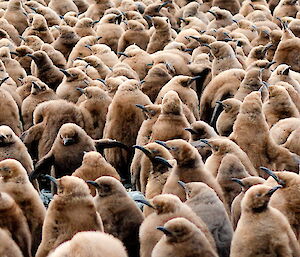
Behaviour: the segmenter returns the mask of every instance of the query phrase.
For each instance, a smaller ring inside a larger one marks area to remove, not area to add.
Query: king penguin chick
[[[233,235],[233,231],[231,223],[225,208],[222,202],[218,197],[213,189],[206,184],[201,182],[194,182],[186,183],[179,181],[178,183],[182,186],[187,196],[187,201],[184,203],[188,206],[205,222],[208,228],[213,236],[216,243],[217,251],[220,257],[228,257],[230,252],[230,248],[231,240]]]
[[[300,256],[300,250],[299,245],[288,221],[282,213],[269,205],[270,198],[275,191],[283,186],[279,186],[271,187],[263,185],[254,185],[246,193],[241,205],[242,209],[241,217],[239,221],[233,237],[230,257],[243,256],[267,256],[265,255],[274,256]],[[281,234],[277,232],[281,230]],[[266,245],[266,238],[268,242]]]
[[[94,199],[96,209],[101,217],[105,232],[114,236],[122,241],[127,250],[129,256],[135,257],[139,257],[139,244],[138,240],[139,236],[139,228],[144,219],[144,217],[141,211],[132,199],[128,195],[123,185],[116,179],[112,177],[104,176],[94,181],[87,181],[96,187],[97,191],[96,197]]]
[[[167,222],[162,226],[156,228],[165,234],[156,245],[154,248],[151,257],[170,257],[175,255],[179,257],[195,256],[212,257],[216,257],[218,256],[215,251],[211,246],[202,231],[196,227],[193,223],[184,218],[174,218]]]
[[[58,194],[55,195],[48,208],[43,227],[42,240],[37,252],[36,257],[44,257],[48,256],[49,252],[53,250],[62,243],[70,239],[77,233],[83,231],[103,231],[103,227],[101,219],[97,212],[87,184],[81,179],[73,176],[65,176],[57,180],[55,178],[48,176],[58,186]]]

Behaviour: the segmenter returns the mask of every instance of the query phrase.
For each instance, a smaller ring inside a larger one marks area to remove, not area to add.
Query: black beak
[[[151,208],[155,209],[155,207],[149,203],[150,202],[145,199],[135,199],[136,202],[139,202],[145,205],[146,205]]]
[[[172,234],[172,232],[171,232],[162,226],[158,226],[157,228],[156,226],[156,229],[161,231],[167,236],[171,236]]]
[[[170,150],[172,149],[168,146],[167,145],[165,142],[159,140],[155,140],[156,143],[164,147],[168,150]]]
[[[187,184],[182,181],[178,181],[178,183],[185,191],[187,189],[186,185]]]
[[[173,168],[173,166],[164,158],[159,156],[155,156],[157,157],[154,157],[154,161],[155,161],[169,168]]]
[[[213,145],[209,144],[208,140],[204,139],[200,139],[201,142],[209,146],[209,147],[213,147],[211,146]]]
[[[77,90],[82,94],[84,94],[85,93],[84,89],[80,88],[76,88],[76,90]]]
[[[144,105],[136,104],[135,106],[139,108],[143,111],[148,112],[148,111]]]
[[[74,144],[75,142],[73,138],[64,138],[63,141],[63,145],[66,146]]]
[[[98,189],[100,188],[99,184],[97,182],[88,180],[84,182],[86,182],[86,183],[91,185]]]
[[[42,177],[49,180],[55,184],[56,186],[57,188],[58,186],[57,180],[53,177],[49,175],[42,175]]]
[[[9,76],[4,78],[0,81],[0,87],[4,82],[5,84],[5,80],[6,82],[10,77]]]
[[[150,151],[142,146],[136,145],[135,145],[131,147],[141,150],[144,154],[150,158],[152,154]]]
[[[185,128],[183,129],[191,133],[192,134],[197,134],[197,132],[191,128]]]
[[[283,185],[285,184],[284,181],[280,180],[276,174],[271,170],[265,167],[260,167],[261,170],[265,172],[270,176],[274,178],[274,179],[279,185]]]
[[[69,72],[64,69],[58,69],[67,77],[72,77],[72,76]]]
[[[243,182],[239,179],[235,178],[232,178],[231,181],[236,182],[238,184],[242,187],[244,187],[245,186]]]
[[[274,193],[279,189],[283,187],[280,185],[278,185],[274,187],[267,192],[266,195],[270,196]]]
[[[32,83],[33,87],[37,90],[41,90],[41,88],[36,82],[32,81]]]

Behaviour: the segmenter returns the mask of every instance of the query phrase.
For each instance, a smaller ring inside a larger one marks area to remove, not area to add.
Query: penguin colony
[[[262,257],[300,257],[300,2],[296,0],[0,0],[0,257]],[[52,196],[49,204],[41,200],[49,190]]]

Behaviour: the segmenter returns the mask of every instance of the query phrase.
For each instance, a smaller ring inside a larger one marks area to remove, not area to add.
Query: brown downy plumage
[[[105,176],[110,176],[120,180],[120,176],[119,175],[113,166],[109,164],[101,154],[95,151],[90,151],[92,152],[88,152],[84,153],[84,154],[81,166],[75,170],[72,174],[72,176],[78,177],[84,180],[89,180],[93,181],[100,177]],[[95,187],[91,186],[89,186],[92,195],[94,196],[96,195],[96,191]]]
[[[168,149],[173,156],[177,163],[170,175],[163,189],[163,193],[171,193],[177,195],[182,201],[186,201],[186,196],[179,184],[177,183],[179,180],[186,183],[191,182],[203,182],[205,183],[215,190],[219,198],[224,202],[224,197],[223,192],[220,186],[209,170],[206,169],[199,153],[195,147],[181,139],[176,139],[165,142],[157,141]]]
[[[136,104],[146,105],[151,104],[150,99],[139,90],[139,82],[135,80],[127,80],[120,85],[108,109],[108,112],[103,134],[103,138],[109,138],[119,140],[121,141],[129,147],[134,145],[136,142],[136,138],[141,125],[145,118],[143,114],[136,108]],[[132,153],[121,149],[109,149],[105,151],[105,156],[108,162],[112,164],[123,178],[129,179],[129,167],[132,157]]]
[[[178,183],[182,186],[187,196],[187,201],[184,203],[191,208],[205,223],[213,236],[216,243],[217,251],[220,257],[224,257],[229,256],[231,240],[233,235],[233,231],[231,223],[225,208],[222,202],[218,197],[213,189],[206,184],[201,182],[194,182],[186,183],[179,181]]]
[[[23,257],[23,255],[20,249],[13,239],[10,236],[8,231],[4,229],[0,229],[0,235],[1,241],[0,254],[4,256],[11,257]]]
[[[170,257],[175,255],[179,257],[186,257],[192,255],[196,256],[211,257],[216,257],[217,255],[214,249],[212,248],[203,232],[199,229],[191,222],[184,218],[174,218],[163,225],[156,228],[165,234],[156,245],[151,256],[156,257]]]
[[[161,232],[156,230],[156,226],[162,226],[168,221],[173,218],[181,217],[185,218],[196,225],[204,234],[208,240],[212,248],[216,249],[214,240],[205,223],[192,211],[190,207],[181,202],[178,197],[170,194],[164,194],[156,196],[152,199],[151,204],[146,201],[142,201],[150,207],[155,209],[155,212],[148,216],[141,225],[139,235],[141,247],[140,252],[140,257],[150,257],[152,253],[153,249],[157,243],[163,236]]]
[[[31,235],[32,241],[32,255],[34,256],[42,238],[42,229],[44,218],[45,218],[46,210],[40,198],[38,192],[34,188],[30,182],[26,171],[18,161],[11,159],[7,159],[0,162],[0,171],[2,179],[0,184],[0,188],[1,192],[5,192],[9,194],[15,201],[22,210],[24,215],[26,218]]]
[[[139,249],[140,249],[138,240],[139,234],[139,228],[144,219],[144,217],[141,211],[132,199],[128,195],[123,185],[117,180],[114,178],[106,176],[99,178],[95,181],[87,181],[98,189],[94,200],[96,208],[103,222],[104,232],[112,235],[121,240],[126,248],[129,255],[133,257],[139,256]]]
[[[97,231],[97,232],[90,231],[88,232],[79,232],[69,241],[63,243],[59,246],[51,253],[50,253],[49,257],[58,257],[62,256],[69,257],[77,257],[84,256],[97,257],[101,256],[122,257],[126,257],[128,256],[124,247],[121,241],[108,234],[101,232]]]
[[[272,194],[282,186],[271,187],[263,185],[254,185],[246,192],[241,204],[242,210],[241,216],[234,234],[231,247],[231,257],[242,256],[266,256],[267,254],[283,256],[300,256],[300,249],[298,243],[289,223],[285,216],[281,212],[270,206],[269,202]],[[266,239],[267,237],[270,243],[266,244]],[[277,232],[281,230],[281,234]]]
[[[258,168],[262,166],[273,169],[285,169],[298,172],[299,158],[297,155],[293,154],[283,147],[276,144],[270,135],[268,125],[262,110],[261,92],[252,92],[245,98],[233,127],[233,132],[230,137],[233,140],[246,152],[253,165],[261,176],[266,177]],[[250,129],[255,123],[255,130]]]
[[[46,215],[43,227],[43,238],[36,255],[38,257],[44,257],[48,256],[49,252],[53,250],[62,243],[70,239],[77,233],[83,231],[103,231],[103,227],[101,219],[97,212],[91,195],[88,186],[82,179],[70,176],[65,176],[57,180],[54,178],[49,176],[50,179],[57,185],[58,191],[49,205]]]

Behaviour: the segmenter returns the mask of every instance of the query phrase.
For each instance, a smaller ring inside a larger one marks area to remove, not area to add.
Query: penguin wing
[[[30,181],[34,180],[35,179],[41,175],[43,173],[49,173],[51,167],[54,163],[55,162],[55,158],[51,151],[46,155],[39,161],[37,163],[34,170],[29,176]]]

